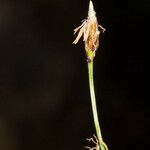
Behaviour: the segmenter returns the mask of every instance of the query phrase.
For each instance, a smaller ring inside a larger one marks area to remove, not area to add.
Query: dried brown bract
[[[102,150],[101,146],[102,148],[103,146],[103,150],[108,150],[108,149],[107,145],[102,141],[104,140],[98,141],[98,140],[96,136],[94,134],[93,137],[89,139],[87,139],[87,141],[91,142],[96,145],[93,147],[86,146],[85,148],[89,150]]]
[[[74,33],[75,35],[78,31],[78,34],[76,38],[73,43],[73,44],[77,44],[80,38],[83,36],[83,40],[85,43],[85,48],[88,62],[94,61],[93,60],[93,59],[95,55],[95,53],[99,45],[99,36],[101,31],[103,32],[105,31],[105,27],[104,29],[100,24],[99,26],[97,20],[96,15],[96,11],[95,13],[92,1],[90,1],[89,6],[88,16],[86,20],[84,20],[82,24],[78,27],[75,30],[74,28]],[[101,30],[98,29],[100,28]]]
[[[95,147],[91,147],[87,146],[84,148],[91,150],[99,150],[100,148],[98,140],[96,136],[94,135],[93,134],[93,138],[87,139],[87,141],[92,142],[93,142],[94,145],[95,143]]]

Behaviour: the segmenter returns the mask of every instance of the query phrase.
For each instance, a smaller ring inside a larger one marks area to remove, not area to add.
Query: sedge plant
[[[99,43],[99,37],[100,33],[105,31],[105,27],[104,29],[101,25],[98,25],[98,22],[96,17],[96,13],[94,9],[92,1],[90,0],[89,6],[88,15],[87,19],[83,20],[82,24],[74,30],[74,34],[76,34],[78,31],[78,34],[76,38],[73,43],[73,44],[77,44],[80,38],[83,36],[84,46],[85,44],[85,49],[87,60],[88,70],[89,84],[91,100],[92,110],[94,121],[95,128],[96,130],[96,135],[98,136],[95,136],[89,139],[86,140],[91,141],[97,146],[90,148],[92,147],[85,147],[91,150],[108,150],[108,148],[106,144],[104,142],[102,136],[98,115],[96,101],[94,86],[93,68],[93,64],[96,50],[98,49]]]

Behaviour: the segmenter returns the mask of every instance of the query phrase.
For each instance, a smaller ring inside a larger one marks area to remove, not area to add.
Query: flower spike
[[[96,16],[96,12],[95,12],[93,4],[91,0],[90,0],[88,14],[88,16],[80,26],[75,29],[74,28],[74,33],[75,35],[78,31],[78,34],[76,38],[73,43],[73,44],[77,44],[80,38],[83,36],[83,40],[85,45],[86,54],[88,62],[94,61],[93,60],[95,56],[95,53],[99,45],[99,37],[100,33],[105,31],[105,27],[104,29],[100,24],[99,26],[97,20]],[[100,28],[101,30],[98,29]]]

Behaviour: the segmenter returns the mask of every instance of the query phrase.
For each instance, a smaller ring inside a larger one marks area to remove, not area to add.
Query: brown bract
[[[99,36],[101,31],[103,32],[105,31],[105,27],[104,29],[100,24],[99,26],[97,20],[96,15],[96,11],[95,13],[92,1],[90,1],[89,6],[88,16],[87,19],[85,19],[81,25],[75,29],[74,28],[74,33],[75,35],[78,31],[78,34],[76,38],[73,43],[73,44],[77,44],[80,38],[83,36],[83,40],[85,44],[85,48],[87,57],[87,59],[90,63],[92,61],[95,55],[95,51],[96,51],[99,45]],[[98,29],[100,28],[101,30]]]

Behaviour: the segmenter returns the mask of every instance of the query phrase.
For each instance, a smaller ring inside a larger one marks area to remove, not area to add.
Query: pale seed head
[[[85,48],[88,62],[94,61],[93,60],[95,56],[95,53],[99,45],[99,38],[100,32],[98,28],[99,27],[100,27],[103,32],[106,30],[101,26],[98,25],[97,19],[96,16],[96,12],[94,11],[94,7],[92,1],[90,0],[88,13],[88,17],[87,18],[78,28],[74,29],[74,34],[78,31],[79,31],[77,36],[73,43],[73,44],[77,44],[80,38],[83,36],[83,40],[85,44]]]

